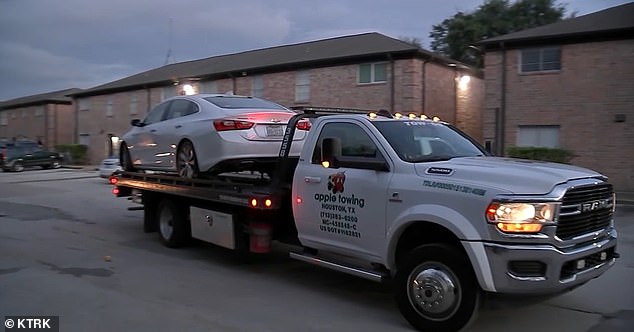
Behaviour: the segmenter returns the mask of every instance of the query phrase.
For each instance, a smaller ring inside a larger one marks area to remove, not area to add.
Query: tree
[[[473,12],[459,12],[447,19],[443,20],[440,24],[434,25],[430,34],[432,50],[450,58],[478,67],[483,65],[482,52],[474,45],[481,40],[530,28],[552,23],[561,20],[565,11],[565,5],[556,4],[554,0],[519,0],[512,3],[507,0],[487,0]]]

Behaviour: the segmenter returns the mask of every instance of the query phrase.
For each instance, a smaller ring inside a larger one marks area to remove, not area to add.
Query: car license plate
[[[267,125],[266,130],[267,137],[273,137],[271,136],[279,137],[283,136],[284,132],[283,127],[282,125]]]

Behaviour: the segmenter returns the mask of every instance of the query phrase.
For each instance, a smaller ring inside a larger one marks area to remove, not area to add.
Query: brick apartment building
[[[483,112],[483,139],[491,143],[499,155],[511,146],[536,146],[565,148],[575,153],[573,164],[593,169],[609,176],[616,189],[622,191],[634,191],[634,2],[590,14],[539,27],[488,39],[480,43],[485,51],[485,69],[486,103]]]
[[[0,138],[10,139],[15,138],[23,138],[42,142],[45,147],[52,149],[57,145],[74,143],[75,138],[74,134],[76,122],[74,114],[75,110],[72,99],[67,95],[81,91],[79,89],[67,89],[58,91],[18,98],[0,102]]]
[[[333,107],[373,110],[386,109],[395,112],[417,112],[437,116],[456,125],[477,139],[481,138],[481,115],[484,93],[483,80],[470,68],[405,42],[376,33],[368,33],[256,50],[167,65],[73,94],[77,111],[77,132],[78,142],[89,146],[91,162],[95,163],[110,154],[117,154],[117,138],[130,128],[130,119],[144,118],[149,109],[164,99],[180,93],[186,88],[198,93],[222,93],[231,92],[238,95],[251,95],[268,99],[289,107],[298,106]]]

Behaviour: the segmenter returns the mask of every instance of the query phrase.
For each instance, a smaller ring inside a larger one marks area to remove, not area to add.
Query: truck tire
[[[189,222],[187,214],[187,209],[178,206],[170,199],[163,199],[159,205],[157,214],[158,220],[158,231],[161,242],[166,246],[172,248],[182,247],[189,241],[191,234]]]
[[[398,270],[396,276],[396,298],[397,304],[402,314],[413,327],[421,331],[459,331],[474,319],[479,308],[481,293],[469,261],[462,252],[448,244],[428,244],[416,248],[409,253]]]

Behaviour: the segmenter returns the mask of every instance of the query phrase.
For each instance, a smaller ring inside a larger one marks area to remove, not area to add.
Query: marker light
[[[322,161],[322,163],[321,163],[324,168],[329,168],[330,164],[329,161]]]
[[[299,130],[309,131],[311,127],[311,123],[307,120],[301,120],[296,124],[296,128]]]
[[[258,202],[257,199],[253,198],[250,202],[252,207],[256,207],[258,206]]]
[[[264,205],[268,208],[272,206],[272,200],[270,199],[266,199],[264,203]]]
[[[302,197],[298,196],[296,198],[296,202],[297,204],[301,204],[303,201]]]
[[[120,192],[119,188],[117,187],[113,188],[112,191],[113,195],[118,196]]]
[[[434,122],[436,122],[440,121],[440,118],[436,116],[434,116],[433,119]]]
[[[113,185],[116,185],[118,182],[118,178],[117,178],[113,176],[112,175],[109,179],[109,183]]]
[[[370,119],[375,119],[377,118],[377,114],[374,112],[370,112],[368,115]]]
[[[420,118],[422,119],[420,120],[424,120],[429,118],[425,115],[423,114],[421,114]]]
[[[403,117],[403,116],[402,114],[397,112],[397,113],[394,114],[394,117],[397,119],[399,119]]]
[[[511,203],[493,202],[488,207],[486,211],[486,216],[489,223],[495,224],[500,231],[507,233],[536,233],[540,231],[544,225],[554,224],[557,207],[556,203]]]

